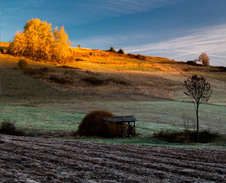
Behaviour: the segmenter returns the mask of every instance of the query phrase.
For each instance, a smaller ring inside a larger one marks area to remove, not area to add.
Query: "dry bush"
[[[0,128],[0,133],[2,134],[13,135],[20,136],[24,136],[25,134],[25,132],[21,130],[18,130],[15,125],[15,123],[8,120],[4,120],[1,125]]]
[[[116,83],[114,84],[126,85],[130,85],[128,82],[121,79],[111,78],[110,78],[105,81]]]
[[[25,69],[26,68],[28,64],[26,60],[24,59],[20,59],[18,63],[17,62],[17,67],[20,69]]]
[[[118,51],[119,54],[124,54],[124,51],[121,47]]]
[[[76,58],[76,61],[84,61],[84,59],[80,58]]]
[[[186,64],[191,65],[199,65],[195,62],[197,61],[190,60],[186,62]]]
[[[216,138],[220,137],[220,135],[216,133],[211,132],[207,130],[201,131],[199,135],[199,140],[197,139],[197,135],[196,131],[192,130],[191,130],[185,129],[187,130],[180,131],[162,130],[158,132],[155,132],[153,135],[154,138],[158,138],[158,139],[173,143],[192,143],[196,142],[207,143],[214,141]]]
[[[147,59],[146,56],[140,55],[142,54],[138,54],[134,57],[139,60],[143,60],[143,61]]]
[[[96,77],[91,76],[89,77],[84,78],[81,80],[87,83],[92,85],[99,86],[104,85],[109,83],[105,81],[107,80],[100,79]]]
[[[76,133],[77,134],[80,136],[95,136],[107,138],[108,137],[117,137],[121,136],[121,126],[114,123],[107,122],[103,120],[103,117],[113,117],[115,116],[111,113],[107,111],[93,111],[86,115],[82,122],[80,124]]]
[[[115,52],[117,51],[113,48],[115,47],[110,47],[110,50],[108,51]]]
[[[73,78],[69,77],[60,77],[55,75],[51,75],[49,79],[54,82],[61,84],[73,84],[74,82]]]
[[[96,86],[100,86],[109,84],[109,82],[110,82],[121,85],[131,85],[128,82],[121,79],[111,78],[113,77],[106,79],[100,79],[96,77],[92,76],[84,78],[81,80],[89,84]]]

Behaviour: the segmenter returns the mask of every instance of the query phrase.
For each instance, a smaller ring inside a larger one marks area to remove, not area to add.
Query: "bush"
[[[69,77],[60,77],[53,75],[52,76],[51,75],[49,79],[54,82],[61,84],[73,84],[74,83],[73,78]]]
[[[26,60],[24,59],[20,59],[17,65],[17,66],[19,69],[23,69],[27,67],[28,64]]]
[[[108,51],[115,52],[117,51],[113,48],[115,47],[110,47],[110,50]]]
[[[124,50],[120,48],[118,51],[119,54],[124,54]]]
[[[145,61],[146,60],[146,56],[140,55],[142,54],[137,54],[135,57],[136,59]]]
[[[201,131],[199,135],[199,140],[197,140],[197,132],[192,130],[175,131],[167,130],[162,130],[158,132],[155,132],[153,135],[154,138],[158,138],[158,139],[173,143],[192,143],[196,142],[207,143],[214,141],[216,138],[220,137],[220,135],[216,133],[211,132],[207,130]]]
[[[111,117],[115,116],[111,113],[107,111],[93,111],[86,115],[82,122],[80,124],[76,133],[77,134],[80,136],[95,136],[107,138],[108,137],[117,137],[121,136],[121,126],[114,123],[107,122],[103,120],[103,117]]]
[[[83,78],[82,81],[83,81],[90,84],[95,86],[99,86],[107,84],[107,81],[106,81],[102,79],[100,79],[96,77],[85,77],[87,78]]]
[[[2,134],[13,135],[20,136],[24,136],[25,134],[25,132],[21,130],[16,129],[15,124],[14,122],[10,122],[9,120],[4,120],[1,125],[0,128],[0,133]]]
[[[76,61],[84,61],[84,59],[80,58],[76,58]]]
[[[196,65],[198,64],[194,61],[190,60],[186,62],[188,65]]]

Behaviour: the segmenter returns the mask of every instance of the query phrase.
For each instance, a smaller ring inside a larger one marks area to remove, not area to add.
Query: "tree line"
[[[29,58],[37,60],[43,59],[44,60],[54,61],[58,62],[63,60],[67,60],[70,55],[70,51],[69,46],[73,44],[71,42],[68,38],[68,36],[63,26],[59,29],[55,26],[54,31],[51,24],[36,18],[37,19],[32,19],[28,21],[24,27],[24,30],[16,33],[13,42],[10,43],[9,48],[9,52],[14,55],[29,57]]]

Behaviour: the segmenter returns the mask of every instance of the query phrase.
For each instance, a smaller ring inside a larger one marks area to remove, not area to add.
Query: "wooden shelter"
[[[114,123],[115,123],[121,126],[121,136],[126,133],[128,138],[131,134],[131,136],[135,136],[136,134],[135,128],[135,124],[136,118],[133,116],[118,116],[114,117],[104,117],[103,120],[107,122]]]

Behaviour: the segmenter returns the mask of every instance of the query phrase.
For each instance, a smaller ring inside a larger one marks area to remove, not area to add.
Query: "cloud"
[[[169,5],[180,1],[178,0],[107,0],[109,1],[103,0],[99,0],[94,2],[89,2],[89,4],[85,4],[77,5],[81,8],[85,8],[90,10],[91,11],[96,12],[103,11],[109,16],[119,16],[128,14],[132,14],[142,12],[149,11],[147,10],[158,8]]]
[[[143,45],[130,47],[125,48],[126,52],[135,53],[139,53],[148,55],[168,57],[173,59],[186,61],[187,60],[192,60],[198,57],[202,52],[206,52],[211,59],[210,62],[213,65],[221,65],[226,66],[226,23],[225,25],[221,25],[209,27],[201,29],[195,29],[191,31],[190,35],[182,37],[176,38],[170,40],[157,42]]]

